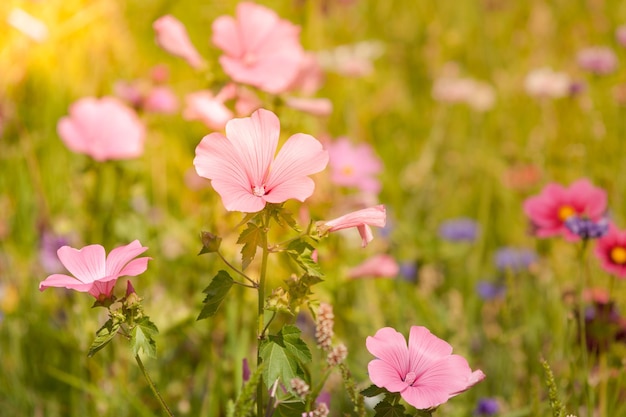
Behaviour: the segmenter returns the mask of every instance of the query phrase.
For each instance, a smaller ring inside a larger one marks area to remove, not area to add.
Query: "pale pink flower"
[[[212,186],[220,195],[227,210],[252,213],[262,210],[267,203],[282,203],[291,198],[303,201],[313,193],[315,185],[309,175],[319,172],[327,166],[328,154],[323,148],[320,142],[310,135],[300,133],[290,136],[276,156],[280,130],[280,123],[278,117],[270,111],[260,108],[249,117],[230,120],[226,125],[226,136],[219,133],[212,133],[204,137],[196,149],[194,164],[199,175],[211,180]]]
[[[398,392],[407,403],[420,410],[434,408],[446,402],[451,398],[465,391],[486,377],[481,370],[472,371],[466,359],[459,355],[452,354],[453,349],[448,343],[432,334],[427,328],[420,326],[411,326],[408,343],[404,336],[393,328],[387,327],[378,330],[375,335],[366,338],[366,346],[369,352],[377,358],[368,363],[369,378],[375,385],[386,389],[390,392]]]
[[[198,120],[202,122],[211,129],[219,130],[223,129],[227,122],[233,118],[233,112],[224,104],[224,100],[219,94],[215,97],[208,89],[188,94],[185,98],[185,107],[183,111],[183,117],[187,120]]]
[[[251,114],[262,107],[263,103],[256,93],[250,89],[240,86],[237,90],[237,94],[235,104],[235,111],[238,116],[247,116]]]
[[[368,144],[364,144],[353,145],[348,138],[342,137],[327,145],[330,161],[329,162],[331,170],[331,181],[337,185],[355,187],[365,192],[379,193],[381,186],[380,181],[375,177],[383,168],[381,160],[375,153],[372,147]]]
[[[353,44],[339,46],[333,49],[317,52],[318,60],[322,68],[350,77],[362,77],[370,75],[374,72],[374,68],[373,61],[381,56],[384,52],[385,47],[383,43],[379,41],[364,41]]]
[[[589,47],[580,51],[577,56],[578,64],[584,69],[598,75],[606,75],[612,73],[617,69],[618,63],[617,57],[611,48],[600,46],[595,47]]]
[[[454,103],[463,103],[468,105],[478,111],[486,111],[493,107],[496,98],[494,88],[487,83],[469,78],[458,78],[455,76],[446,76],[436,80],[433,86],[432,94],[434,99],[441,102]]]
[[[380,227],[384,227],[386,223],[386,210],[383,204],[359,210],[358,210],[328,221],[318,221],[316,224],[319,234],[323,235],[327,233],[354,227],[356,227],[362,239],[362,247],[364,247],[373,240],[373,235],[370,226]]]
[[[317,98],[295,97],[285,97],[285,105],[291,108],[311,114],[317,116],[329,116],[332,112],[333,107],[331,101],[326,98]]]
[[[602,268],[609,273],[614,275],[621,279],[626,278],[626,230],[619,230],[615,225],[610,225],[608,233],[598,239],[595,248],[595,255],[600,260]]]
[[[172,90],[172,89],[166,86],[156,86],[149,91],[143,101],[143,107],[145,111],[154,113],[169,114],[174,114],[178,108],[178,99]]]
[[[290,91],[297,90],[306,95],[311,95],[316,93],[323,84],[324,80],[324,74],[318,60],[316,54],[309,52],[305,52],[301,61],[299,70],[297,75],[288,89]]]
[[[61,247],[57,253],[61,262],[73,276],[62,274],[52,274],[39,284],[40,291],[50,287],[63,287],[81,292],[87,292],[97,299],[105,299],[110,298],[117,279],[123,276],[136,276],[144,272],[147,268],[147,262],[152,258],[146,257],[134,259],[140,254],[144,252],[149,248],[141,246],[140,241],[136,240],[129,244],[114,249],[106,256],[104,248],[100,245],[90,245],[78,250],[67,246]]]
[[[400,270],[399,264],[397,262],[392,256],[385,254],[379,254],[370,258],[349,270],[347,276],[352,279],[363,278],[394,278],[399,274]]]
[[[272,10],[263,6],[248,2],[243,2],[238,4],[236,11],[236,19],[230,16],[220,16],[213,23],[213,43],[224,52],[219,61],[225,73],[237,82],[251,85],[270,93],[277,94],[286,91],[298,75],[304,54],[299,38],[300,28],[287,21],[282,19]]]
[[[624,25],[621,25],[617,28],[615,33],[616,39],[621,46],[626,47],[626,24],[622,24]]]
[[[182,58],[191,66],[197,69],[202,68],[205,64],[203,59],[191,42],[185,27],[178,19],[170,15],[165,15],[156,20],[153,24],[153,28],[156,33],[156,41],[160,47],[171,54]]]
[[[565,221],[572,216],[584,217],[595,222],[601,220],[607,209],[607,196],[604,190],[593,186],[589,179],[580,179],[566,188],[559,183],[551,183],[544,187],[540,194],[526,199],[523,206],[524,211],[535,228],[535,234],[541,238],[559,235],[563,235],[567,240],[575,241],[580,238],[565,227]]]
[[[559,98],[567,96],[570,92],[571,81],[569,76],[566,73],[553,71],[551,68],[543,67],[545,68],[539,68],[529,72],[525,79],[524,84],[525,89],[528,94],[534,97],[543,98]]]
[[[133,109],[128,107],[114,97],[106,97],[99,99],[89,97],[78,100],[70,106],[69,115],[61,119],[57,126],[58,133],[67,147],[74,152],[86,154],[98,161],[117,159],[128,159],[141,156],[144,150],[145,128]]]

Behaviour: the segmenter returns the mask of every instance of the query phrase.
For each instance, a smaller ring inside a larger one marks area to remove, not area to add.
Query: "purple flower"
[[[472,242],[470,241],[475,241],[479,232],[479,225],[473,220],[469,218],[459,218],[455,219],[452,219],[442,222],[439,228],[439,233],[440,237],[446,240],[454,242],[465,241]]]
[[[503,297],[506,292],[506,286],[483,280],[478,282],[476,286],[476,290],[479,296],[484,300],[491,300]]]
[[[605,218],[595,221],[585,217],[571,216],[566,219],[564,223],[567,229],[571,232],[586,240],[590,239],[599,238],[607,234],[609,227],[609,221]]]
[[[474,411],[474,415],[483,417],[496,415],[499,411],[499,405],[496,399],[487,397],[480,399]]]
[[[537,260],[537,255],[532,250],[508,247],[505,247],[498,250],[495,255],[494,260],[496,266],[499,270],[504,271],[509,270],[513,272],[518,272],[529,268],[529,266]]]
[[[399,264],[400,271],[399,273],[402,278],[407,281],[412,282],[417,282],[417,264],[413,261],[406,261]]]
[[[606,75],[615,71],[618,65],[618,61],[616,56],[612,49],[608,47],[599,47],[592,47],[581,50],[577,56],[578,64],[584,69],[597,75]]]
[[[40,244],[39,257],[40,262],[45,272],[49,274],[58,273],[65,271],[65,268],[57,255],[58,249],[69,244],[67,237],[55,235],[47,231],[44,231],[41,236]]]

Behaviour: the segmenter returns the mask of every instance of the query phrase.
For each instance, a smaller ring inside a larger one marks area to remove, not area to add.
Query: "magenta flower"
[[[362,247],[366,247],[368,243],[373,240],[373,235],[370,226],[381,227],[385,227],[386,221],[386,209],[382,204],[369,208],[358,210],[328,221],[319,221],[316,225],[319,233],[323,235],[327,233],[349,228],[356,227],[362,239]]]
[[[472,371],[464,357],[452,354],[452,347],[446,342],[431,334],[427,328],[419,326],[411,326],[408,345],[403,335],[392,328],[386,327],[378,330],[375,336],[366,338],[366,347],[376,358],[368,363],[369,377],[376,386],[384,388],[391,392],[399,392],[403,399],[415,408],[424,410],[439,406],[458,394],[465,391],[486,377],[481,370]]]
[[[156,41],[159,46],[169,53],[184,59],[192,67],[198,69],[204,66],[204,61],[196,49],[191,42],[185,27],[182,22],[170,15],[165,15],[156,20],[153,24],[153,28],[156,33]]]
[[[385,254],[378,254],[366,260],[362,263],[352,268],[347,274],[348,278],[354,279],[361,278],[394,278],[400,273],[400,266],[392,256]]]
[[[134,111],[112,96],[99,99],[89,97],[78,100],[70,106],[69,116],[64,117],[58,122],[57,129],[59,135],[67,147],[74,152],[86,154],[98,161],[135,158],[141,156],[144,150],[145,128]]]
[[[556,183],[550,183],[543,189],[539,195],[530,197],[524,202],[523,208],[525,213],[529,218],[536,229],[535,234],[541,238],[559,235],[563,235],[567,240],[576,241],[579,237],[566,228],[565,221],[571,216],[585,217],[593,221],[599,221],[603,216],[607,208],[607,196],[604,190],[593,186],[589,179],[580,179],[566,188]]]
[[[299,38],[300,28],[279,17],[274,11],[263,6],[248,2],[243,2],[238,4],[236,11],[236,19],[230,16],[220,16],[213,23],[213,43],[224,52],[219,61],[225,73],[235,81],[257,87],[267,92],[275,94],[285,92],[299,74],[304,54]]]
[[[113,249],[105,259],[105,249],[100,245],[90,245],[78,250],[67,246],[62,247],[56,252],[61,262],[73,276],[62,274],[52,274],[39,284],[40,291],[50,287],[63,287],[81,292],[87,292],[99,300],[110,298],[117,279],[123,276],[136,276],[144,272],[147,268],[147,262],[152,258],[146,257],[132,259],[149,249],[143,246],[136,240],[129,244]]]
[[[226,136],[219,133],[212,133],[204,137],[197,147],[194,162],[197,172],[200,176],[210,179],[213,187],[220,195],[227,210],[251,213],[261,211],[267,203],[282,203],[292,198],[303,201],[313,193],[315,185],[309,175],[319,172],[327,166],[328,155],[319,141],[309,135],[300,133],[293,135],[288,139],[275,157],[280,131],[280,122],[275,114],[265,109],[259,109],[249,117],[230,120],[226,125]]]
[[[362,191],[366,192],[379,193],[381,186],[380,181],[374,177],[382,170],[382,163],[370,145],[366,144],[353,145],[348,138],[343,137],[338,139],[328,146],[330,160],[331,174],[331,180],[336,184],[342,186],[356,187]]]
[[[626,230],[620,230],[612,224],[607,234],[597,240],[595,251],[596,257],[600,260],[602,268],[609,273],[614,275],[622,279],[626,278]]]

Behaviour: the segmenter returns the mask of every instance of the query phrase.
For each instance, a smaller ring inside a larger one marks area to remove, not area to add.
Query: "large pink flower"
[[[156,35],[156,41],[160,47],[171,54],[182,58],[186,60],[188,64],[194,68],[202,68],[205,64],[203,59],[191,42],[185,27],[180,21],[171,15],[165,15],[156,20],[153,25]]]
[[[382,163],[370,145],[363,143],[364,144],[353,145],[348,138],[343,137],[338,139],[333,143],[328,146],[330,160],[331,176],[332,181],[337,185],[355,187],[365,192],[379,193],[381,186],[380,181],[375,177],[382,169]]]
[[[63,274],[52,274],[39,284],[39,289],[43,290],[50,287],[63,287],[81,292],[88,292],[97,299],[105,299],[110,297],[113,289],[118,278],[124,276],[136,276],[146,271],[149,257],[134,258],[149,248],[143,246],[136,240],[129,244],[113,249],[106,258],[104,248],[100,245],[89,245],[79,250],[66,246],[61,247],[57,252],[60,261],[74,277]]]
[[[595,248],[595,255],[600,260],[602,268],[609,273],[614,275],[622,279],[626,278],[626,230],[620,230],[612,224],[607,234],[598,239]]]
[[[304,54],[302,47],[299,41],[299,27],[279,17],[274,11],[263,6],[248,2],[238,3],[236,11],[236,19],[230,16],[222,16],[213,21],[213,43],[225,53],[218,59],[226,74],[231,77],[234,81],[254,86],[270,93],[277,94],[286,91],[291,85],[299,74]]]
[[[355,211],[328,221],[319,221],[316,225],[319,232],[322,235],[329,232],[333,232],[349,228],[356,227],[362,239],[362,247],[364,247],[373,240],[373,235],[370,226],[383,227],[386,225],[386,209],[382,204],[372,207]]]
[[[444,403],[450,398],[468,389],[486,377],[481,370],[472,371],[464,357],[452,354],[452,347],[446,342],[431,334],[427,328],[419,326],[411,326],[408,345],[403,335],[392,328],[386,327],[378,330],[375,336],[366,338],[367,351],[377,357],[368,364],[369,377],[374,384],[391,392],[399,392],[406,402],[418,409],[430,409]]]
[[[212,186],[220,195],[227,210],[252,213],[262,210],[267,203],[281,203],[292,198],[303,201],[313,193],[315,184],[308,176],[324,169],[328,161],[328,155],[319,141],[310,135],[299,133],[290,137],[275,157],[279,139],[280,123],[276,115],[270,111],[260,108],[249,117],[230,120],[226,125],[226,136],[219,133],[212,133],[204,137],[196,149],[194,164],[199,175],[211,180]]]
[[[565,227],[565,220],[572,216],[585,217],[593,221],[599,221],[605,213],[607,206],[607,197],[605,191],[592,185],[588,179],[580,179],[566,188],[556,183],[550,183],[542,190],[540,194],[529,198],[524,203],[523,208],[525,213],[534,225],[537,237],[548,237],[561,234],[571,242],[580,238]]]
[[[135,158],[141,156],[144,150],[145,128],[134,111],[112,96],[99,99],[88,97],[79,100],[71,105],[69,115],[61,119],[57,126],[58,133],[67,147],[74,152],[86,154],[98,161]]]

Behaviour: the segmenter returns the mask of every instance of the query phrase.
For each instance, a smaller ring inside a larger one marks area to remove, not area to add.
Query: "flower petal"
[[[143,247],[138,240],[135,240],[127,245],[118,247],[112,250],[106,258],[106,274],[111,275],[120,276],[122,270],[129,268],[124,268],[131,260],[148,249],[147,247]],[[147,260],[150,258],[140,258],[146,260],[141,262],[147,266]],[[145,268],[140,273],[144,272]]]
[[[66,246],[61,247],[57,252],[62,264],[79,280],[85,283],[89,283],[98,280],[106,275],[105,258],[105,249],[100,245],[88,245],[79,250]]]
[[[380,359],[374,359],[368,363],[368,372],[371,382],[379,387],[383,387],[392,392],[400,392],[404,390],[408,387],[407,383],[403,381],[403,377],[394,366]]]
[[[401,333],[390,327],[387,327],[379,329],[374,336],[367,337],[366,342],[366,346],[369,352],[377,358],[385,362],[398,372],[399,375],[405,376],[409,369],[409,354],[405,338]]]
[[[87,292],[92,286],[92,282],[84,283],[73,277],[67,275],[61,274],[54,274],[49,276],[43,281],[39,285],[39,290],[42,291],[50,287],[62,287],[75,290],[81,292]]]
[[[422,326],[411,326],[408,345],[410,369],[418,375],[426,371],[434,363],[440,359],[452,353],[452,347],[445,341],[432,334],[428,329]]]

